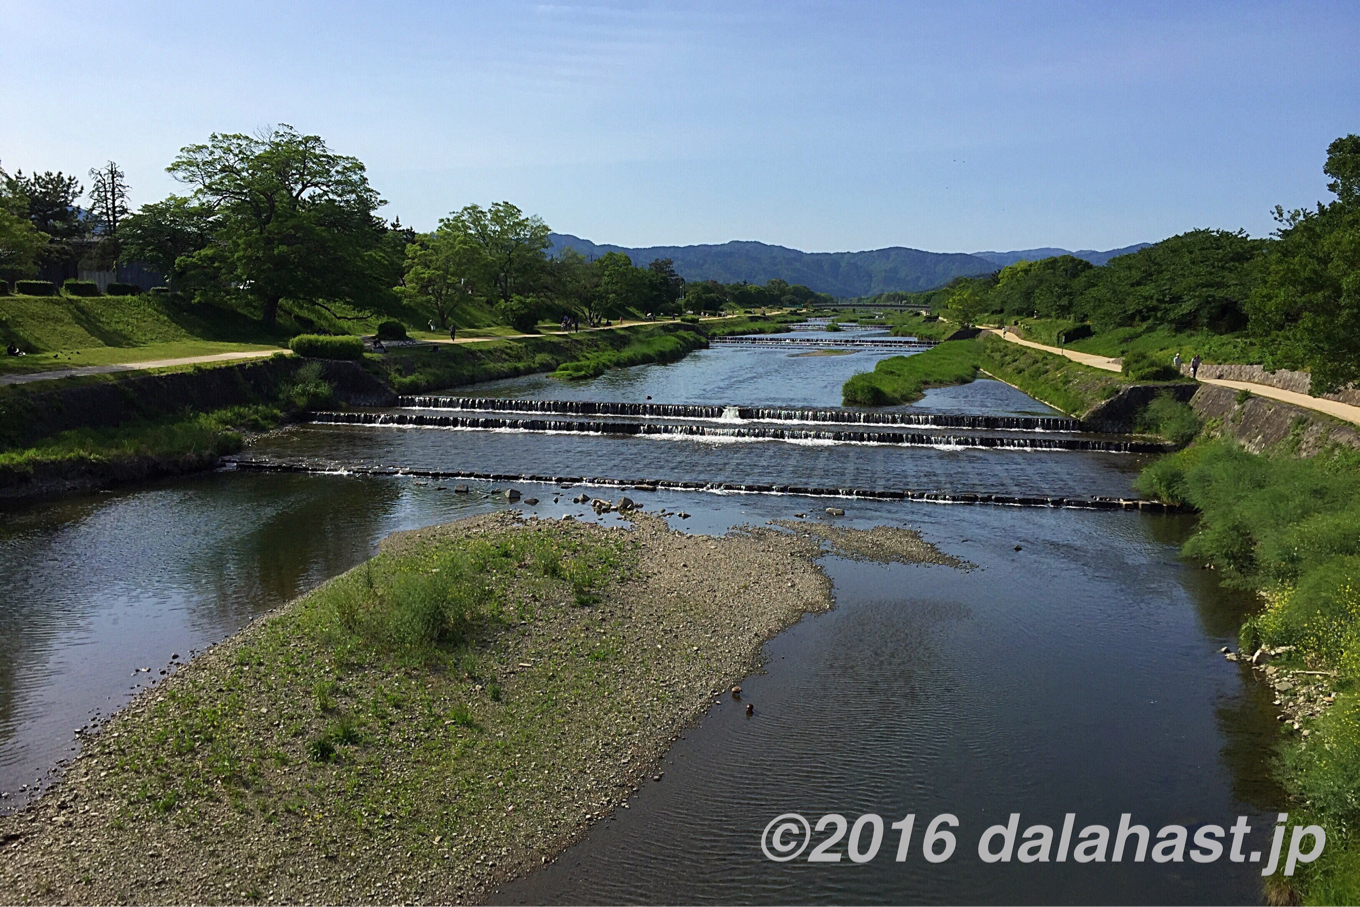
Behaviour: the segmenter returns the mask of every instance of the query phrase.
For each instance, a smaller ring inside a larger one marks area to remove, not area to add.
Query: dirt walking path
[[[1353,405],[1253,382],[1211,378],[1197,378],[1202,383],[1248,391],[1253,394],[1319,412],[1353,424],[1360,425],[1360,406]],[[993,327],[986,330],[1010,342],[1060,355],[1082,364],[1109,371],[1121,371],[1122,360],[1046,345],[1023,339],[1010,332],[1003,333]]]

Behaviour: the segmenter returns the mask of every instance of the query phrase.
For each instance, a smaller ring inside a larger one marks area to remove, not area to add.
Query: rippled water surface
[[[1185,517],[844,500],[847,522],[909,526],[975,566],[968,571],[827,559],[838,607],[800,623],[767,645],[767,671],[742,683],[756,713],[748,720],[730,699],[715,705],[666,758],[665,775],[546,869],[497,893],[505,902],[952,902],[1215,902],[1259,900],[1259,866],[1231,864],[983,866],[971,851],[982,828],[1017,811],[1023,823],[1116,824],[1122,811],[1147,825],[1230,823],[1241,812],[1258,823],[1282,801],[1268,781],[1269,697],[1215,650],[1233,642],[1245,602],[1175,556],[1191,525]],[[11,807],[78,743],[74,732],[189,655],[370,555],[385,534],[507,506],[486,482],[461,495],[445,484],[406,477],[258,473],[228,472],[6,509],[0,518],[0,808]],[[1124,455],[640,438],[320,425],[296,427],[256,442],[248,453],[338,470],[375,465],[447,470],[1046,495],[1127,495],[1143,458]],[[843,380],[886,353],[815,356],[728,347],[703,351],[673,365],[631,369],[575,386],[536,376],[465,390],[468,394],[678,403],[835,406]],[[934,814],[953,811],[961,822],[959,855],[941,866],[880,856],[870,865],[775,865],[759,854],[760,831],[775,814],[918,815],[917,837]],[[791,496],[630,491],[645,507],[687,511],[675,527],[712,534],[801,512],[817,519],[829,501]],[[917,406],[939,412],[1049,414],[1053,411],[997,381],[930,391]],[[519,485],[541,515],[589,515],[554,486]]]

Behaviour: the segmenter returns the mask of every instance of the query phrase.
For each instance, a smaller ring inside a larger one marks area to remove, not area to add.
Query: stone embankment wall
[[[1080,418],[1082,430],[1103,433],[1131,433],[1136,431],[1138,418],[1144,409],[1158,396],[1169,394],[1181,402],[1188,402],[1196,392],[1197,384],[1151,384],[1147,385],[1128,385],[1113,397],[1097,405]]]
[[[281,357],[242,365],[210,367],[163,374],[142,374],[131,377],[80,382],[62,381],[47,385],[20,385],[0,398],[0,418],[5,422],[5,441],[14,446],[25,446],[73,428],[111,428],[132,420],[172,416],[188,411],[204,411],[274,400],[280,386],[303,364],[299,359]],[[323,378],[333,386],[336,400],[349,405],[391,406],[397,398],[388,386],[354,362],[320,360]]]
[[[1239,391],[1229,388],[1201,384],[1190,400],[1190,405],[1203,420],[1218,422],[1224,435],[1235,439],[1254,454],[1289,441],[1297,456],[1310,457],[1331,445],[1342,445],[1360,449],[1360,431],[1356,427],[1303,408],[1262,397],[1252,395],[1243,400]],[[1260,366],[1239,366],[1245,369]]]
[[[1269,373],[1259,364],[1206,364],[1201,365],[1198,377],[1205,378],[1249,382],[1261,384],[1303,394],[1310,394],[1311,379],[1309,373],[1282,369]],[[1319,397],[1353,405],[1360,405],[1360,388],[1347,388],[1335,393],[1314,395]],[[1189,364],[1182,364],[1181,372],[1188,377],[1190,373]]]

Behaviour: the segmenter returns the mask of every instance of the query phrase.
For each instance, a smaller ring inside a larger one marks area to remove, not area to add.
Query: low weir
[[[1076,432],[1080,430],[1079,420],[1066,417],[1036,417],[893,411],[872,411],[825,408],[793,408],[525,399],[503,398],[429,396],[404,396],[397,399],[400,407],[416,409],[445,409],[473,412],[674,418],[716,421],[775,421],[872,425],[891,425],[946,429],[1057,432]]]
[[[919,340],[915,338],[850,338],[840,339],[793,337],[753,336],[747,337],[737,336],[710,339],[710,346],[727,345],[784,347],[860,348],[899,349],[918,351],[935,346],[936,342]]]
[[[1159,453],[1167,450],[1166,445],[1154,442],[1111,440],[1076,437],[961,435],[924,432],[800,429],[606,420],[581,420],[377,412],[323,412],[311,413],[310,421],[327,424],[355,424],[360,425],[600,434],[606,435],[698,437],[790,441],[820,441],[838,443],[878,444],[898,446],[1124,453]]]
[[[798,486],[783,484],[762,484],[530,474],[498,473],[455,470],[438,470],[384,466],[339,467],[251,457],[225,457],[222,462],[227,468],[258,471],[405,477],[450,481],[519,482],[555,485],[564,490],[575,486],[613,488],[643,492],[674,490],[718,493],[773,494],[797,496],[975,505],[983,504],[1024,507],[1138,511],[1153,513],[1182,513],[1184,508],[1154,500],[1101,496],[1083,497],[923,491],[914,489],[890,490]]]

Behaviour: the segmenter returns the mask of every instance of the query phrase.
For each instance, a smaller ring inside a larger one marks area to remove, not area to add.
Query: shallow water
[[[500,892],[506,901],[1258,901],[1259,867],[1232,864],[983,866],[971,852],[980,829],[1018,810],[1024,826],[1077,812],[1080,825],[1116,822],[1121,811],[1156,829],[1167,822],[1229,824],[1239,812],[1259,820],[1283,801],[1266,773],[1275,726],[1266,693],[1215,650],[1234,641],[1245,600],[1175,557],[1190,524],[1184,517],[852,500],[841,502],[854,525],[903,524],[976,566],[972,571],[827,560],[838,603],[834,612],[807,619],[768,644],[768,672],[742,683],[757,713],[749,720],[724,699],[668,755],[664,776],[547,869]],[[447,484],[397,477],[223,472],[116,492],[7,509],[0,520],[0,788],[3,810],[79,743],[74,730],[111,711],[173,664],[370,555],[386,534],[508,506],[485,482],[460,495]],[[1127,495],[1142,459],[1136,456],[553,435],[343,426],[299,426],[252,444],[250,453],[338,468],[368,465],[870,488],[1059,495]],[[464,390],[483,395],[807,406],[836,405],[840,382],[875,356],[801,357],[718,348],[669,366],[645,366],[574,386],[535,377]],[[785,812],[918,815],[917,841],[935,813],[953,811],[961,819],[960,854],[940,866],[881,857],[866,865],[773,864],[760,855],[764,823]],[[791,496],[629,491],[644,507],[688,511],[674,526],[708,534],[804,512],[816,518],[829,502]],[[997,381],[931,391],[918,406],[949,412],[1044,413],[1052,411]],[[542,516],[594,516],[555,486],[518,485]]]

